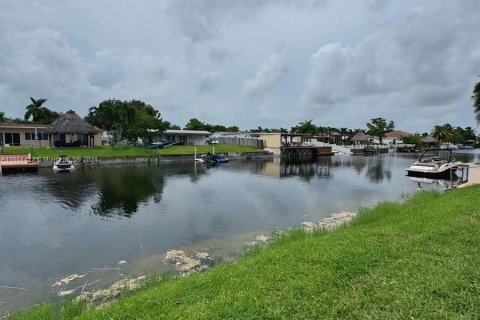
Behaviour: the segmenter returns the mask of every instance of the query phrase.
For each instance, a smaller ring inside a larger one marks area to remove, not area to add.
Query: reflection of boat
[[[424,151],[418,160],[412,165],[406,169],[408,176],[424,177],[429,178],[447,178],[456,171],[458,166],[461,162],[457,161],[452,158],[452,153],[450,149],[429,149]]]
[[[417,183],[418,187],[418,188],[423,190],[425,188],[421,185],[436,185],[444,189],[450,189],[454,187],[454,183],[455,182],[441,179],[434,179],[422,177],[411,177],[411,180]]]
[[[72,161],[69,160],[66,155],[60,155],[59,159],[58,159],[54,162],[53,169],[54,171],[58,171],[62,172],[69,171],[73,170],[74,168]]]
[[[201,156],[201,160],[202,158],[203,162],[210,163],[215,163],[228,162],[229,160],[229,158],[225,156],[216,154],[213,154],[209,152],[208,153]]]

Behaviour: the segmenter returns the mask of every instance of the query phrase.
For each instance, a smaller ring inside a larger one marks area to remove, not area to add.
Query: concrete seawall
[[[74,161],[74,165],[85,165],[89,166],[94,165],[110,165],[125,164],[148,163],[171,162],[194,162],[194,155],[192,154],[190,155],[165,155],[150,157],[132,157],[110,158],[105,158],[89,159],[86,161]],[[233,160],[236,159],[253,159],[272,158],[274,154],[268,153],[228,153],[228,157]],[[52,168],[54,161],[50,160],[48,161],[39,161],[39,168]]]
[[[469,169],[468,177],[468,181],[462,184],[458,185],[458,188],[461,188],[477,184],[480,184],[480,165],[472,163],[468,163],[469,166],[468,171]]]

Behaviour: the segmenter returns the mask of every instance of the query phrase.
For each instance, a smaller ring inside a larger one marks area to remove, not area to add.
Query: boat
[[[202,162],[209,163],[221,163],[228,162],[229,160],[229,158],[225,156],[216,154],[213,154],[209,152],[207,153],[202,155],[201,158]]]
[[[422,154],[417,161],[413,163],[410,167],[406,169],[407,175],[408,176],[431,178],[435,179],[448,178],[457,171],[458,165],[462,163],[455,160],[452,156],[452,149],[426,149]]]
[[[54,162],[53,169],[54,171],[59,172],[66,172],[70,171],[74,169],[74,166],[72,161],[68,159],[66,155],[60,155],[58,159]]]
[[[440,149],[446,150],[447,149],[451,150],[455,150],[459,149],[458,145],[450,143],[444,143],[440,145]]]

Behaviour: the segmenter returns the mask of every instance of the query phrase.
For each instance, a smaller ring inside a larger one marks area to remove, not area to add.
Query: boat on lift
[[[407,175],[408,176],[431,178],[435,179],[448,178],[453,174],[454,174],[461,162],[455,160],[452,156],[452,149],[427,149],[422,154],[417,161],[413,163],[410,167],[406,169]]]

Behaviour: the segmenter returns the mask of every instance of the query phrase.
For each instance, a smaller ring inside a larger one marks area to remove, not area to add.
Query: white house
[[[211,136],[211,133],[207,131],[195,130],[165,130],[163,134],[164,139],[168,140],[174,143],[180,142],[184,145],[204,145],[206,140]]]

